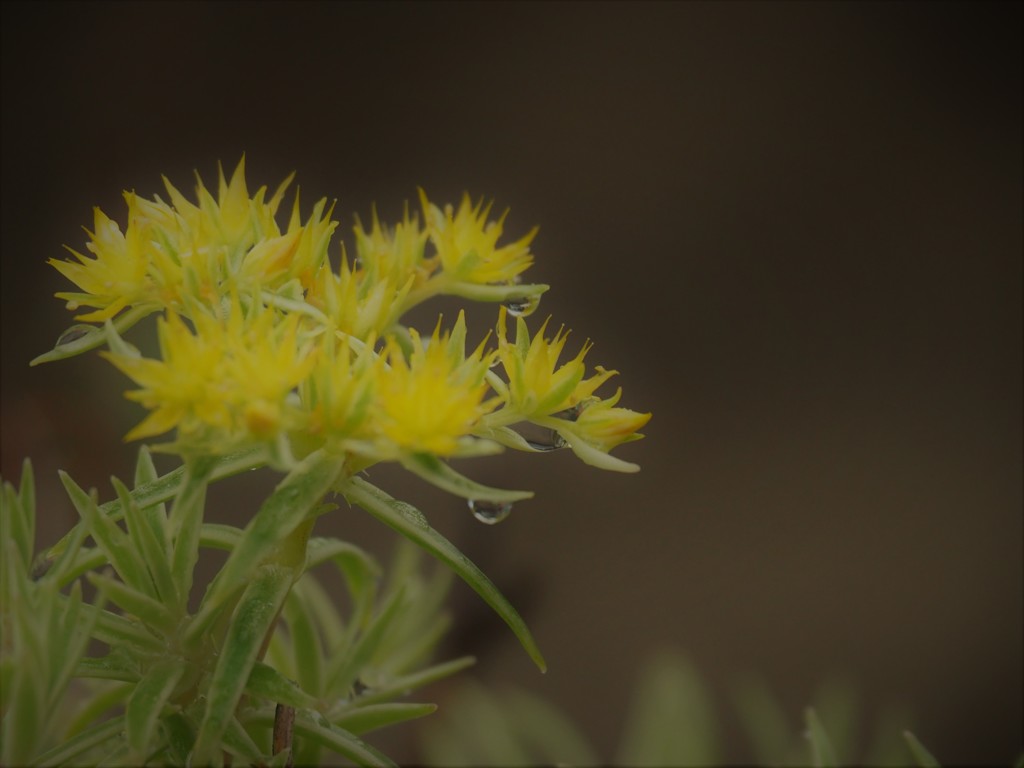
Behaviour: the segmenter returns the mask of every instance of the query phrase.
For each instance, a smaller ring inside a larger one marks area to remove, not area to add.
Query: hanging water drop
[[[566,442],[556,430],[528,422],[517,425],[517,430],[529,446],[535,450],[545,452],[557,450],[566,447]]]
[[[67,345],[77,341],[98,330],[93,326],[84,324],[78,324],[72,326],[63,332],[59,337],[55,346],[59,347]]]
[[[504,303],[508,313],[516,317],[523,317],[528,316],[534,312],[539,304],[539,298],[535,297],[516,297],[518,298],[507,299]]]
[[[469,500],[468,505],[475,518],[481,522],[490,525],[496,524],[507,518],[511,513],[513,506],[511,502],[507,502],[503,503],[483,500]]]

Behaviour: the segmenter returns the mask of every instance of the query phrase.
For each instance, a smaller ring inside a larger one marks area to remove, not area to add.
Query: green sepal
[[[509,502],[530,498],[534,495],[532,491],[515,491],[494,488],[482,485],[459,473],[432,454],[419,453],[401,458],[401,463],[403,467],[443,490],[466,499],[491,501],[500,503]]]
[[[507,447],[526,452],[542,453],[547,451],[537,448],[530,444],[520,433],[506,426],[500,426],[496,427],[485,427],[474,430],[474,434],[482,438],[496,442]]]
[[[530,300],[536,302],[542,294],[549,290],[550,286],[545,284],[481,284],[464,281],[453,281],[444,283],[443,293],[481,302],[506,302],[520,300]]]
[[[346,498],[413,542],[447,565],[484,599],[508,625],[531,658],[542,672],[547,670],[544,659],[523,619],[487,576],[449,541],[430,527],[422,513],[409,505],[396,500],[363,479],[355,477],[349,479],[340,490]]]

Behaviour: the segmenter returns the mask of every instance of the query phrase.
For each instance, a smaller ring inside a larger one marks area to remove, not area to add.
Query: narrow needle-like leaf
[[[408,505],[396,500],[361,478],[353,477],[343,486],[342,491],[349,501],[361,507],[379,520],[409,539],[446,564],[484,599],[510,627],[526,651],[542,671],[546,671],[546,664],[535,641],[521,616],[485,574],[449,541],[429,526],[422,514]]]

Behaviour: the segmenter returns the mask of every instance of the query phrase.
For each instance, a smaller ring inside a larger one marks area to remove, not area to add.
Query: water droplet
[[[540,451],[551,451],[566,447],[567,443],[556,430],[531,423],[526,422],[516,426],[517,430],[531,448]]]
[[[72,326],[63,332],[59,337],[56,343],[57,347],[67,345],[79,340],[90,334],[95,333],[98,329],[94,326],[83,324],[78,324]]]
[[[581,413],[594,402],[596,402],[598,398],[591,397],[581,401],[568,408],[553,414],[552,417],[572,422],[576,422]]]
[[[523,317],[528,316],[534,312],[539,304],[539,299],[536,297],[516,297],[518,298],[507,299],[504,303],[508,313],[516,317]]]
[[[503,503],[483,500],[469,500],[468,505],[476,519],[485,524],[492,525],[499,523],[508,517],[511,513],[513,507],[512,503],[508,502]]]

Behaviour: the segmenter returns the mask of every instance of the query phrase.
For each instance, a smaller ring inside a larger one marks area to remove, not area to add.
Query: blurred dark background
[[[45,261],[82,246],[95,204],[123,223],[122,189],[161,193],[160,174],[191,193],[193,168],[214,185],[218,159],[230,170],[245,151],[251,191],[297,170],[305,212],[318,197],[336,198],[346,241],[354,212],[397,216],[421,184],[434,199],[455,201],[462,190],[495,198],[513,238],[540,223],[532,279],[552,284],[538,315],[572,327],[574,344],[594,339],[588,362],[620,369],[626,407],[654,412],[645,440],[616,451],[644,466],[639,476],[614,475],[583,466],[570,454],[501,457],[461,467],[480,481],[538,491],[499,527],[477,525],[461,503],[387,468],[373,478],[415,504],[487,571],[523,611],[549,660],[550,673],[539,676],[509,633],[464,586],[455,587],[452,653],[475,653],[481,678],[525,685],[574,714],[604,754],[612,754],[632,681],[647,653],[667,645],[685,650],[720,698],[732,762],[750,757],[728,716],[731,685],[742,675],[760,674],[796,719],[822,680],[837,674],[855,682],[869,716],[887,703],[907,707],[916,733],[943,763],[1008,763],[1022,750],[1022,193],[1021,4],[521,3],[57,4],[2,3],[2,470],[12,479],[26,454],[35,460],[50,542],[73,518],[54,474],[59,467],[108,496],[108,475],[130,476],[135,449],[120,438],[143,414],[120,397],[128,382],[95,355],[29,370],[28,360],[51,346],[71,316],[51,294],[69,287]],[[342,511],[323,527],[386,554],[391,537],[357,512]],[[254,509],[236,488],[210,502],[241,520]]]

